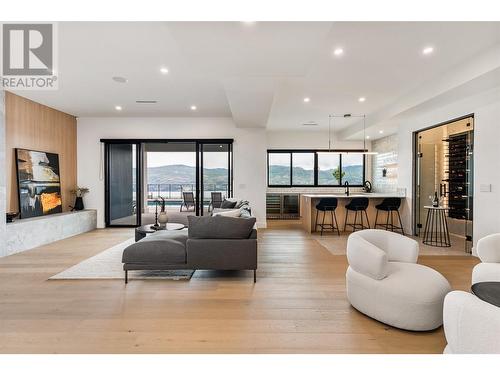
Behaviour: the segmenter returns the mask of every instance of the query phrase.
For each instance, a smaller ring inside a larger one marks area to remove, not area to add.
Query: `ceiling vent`
[[[136,103],[139,104],[155,104],[158,102],[155,100],[136,100]]]

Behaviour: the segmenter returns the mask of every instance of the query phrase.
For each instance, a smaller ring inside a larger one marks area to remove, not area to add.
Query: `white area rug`
[[[75,265],[49,278],[49,280],[66,279],[124,279],[124,273],[122,261],[122,256],[123,250],[135,241],[131,238]],[[128,279],[158,279],[181,280],[188,280],[192,277],[194,270],[146,270],[142,271],[129,271]]]

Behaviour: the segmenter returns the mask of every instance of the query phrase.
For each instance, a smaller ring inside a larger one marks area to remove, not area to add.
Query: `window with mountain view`
[[[268,153],[268,186],[338,186],[343,185],[346,181],[353,186],[362,186],[364,177],[365,160],[364,155],[360,153],[344,154],[332,152],[331,153],[318,151],[274,151],[270,150]],[[315,170],[315,157],[317,157],[317,165]],[[315,173],[317,173],[317,180],[315,183]]]
[[[342,170],[343,174],[342,179],[342,183],[348,181],[350,185],[361,185],[364,183],[363,178],[364,154],[342,154]]]
[[[340,185],[340,154],[336,153],[318,153],[318,185]]]
[[[314,153],[292,153],[292,185],[314,185]]]
[[[291,159],[289,153],[269,153],[268,164],[268,185],[291,185]]]

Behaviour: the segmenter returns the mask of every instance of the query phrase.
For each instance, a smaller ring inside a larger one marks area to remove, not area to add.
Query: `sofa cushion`
[[[221,204],[220,208],[226,209],[230,209],[235,208],[235,207],[238,202],[234,201],[227,200],[225,199]]]
[[[160,231],[156,232],[133,244],[124,249],[122,260],[123,263],[133,263],[137,264],[146,263],[169,264],[182,264],[186,263],[186,252],[187,230]]]
[[[199,217],[193,216],[189,216],[188,237],[193,238],[220,239],[248,239],[257,220],[253,217],[247,218],[240,218],[223,216],[217,215],[219,216],[203,216]]]

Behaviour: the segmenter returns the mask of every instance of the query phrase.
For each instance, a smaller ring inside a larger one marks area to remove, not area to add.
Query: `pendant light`
[[[370,155],[374,155],[379,154],[376,152],[368,151],[366,147],[366,115],[353,115],[351,114],[337,115],[329,115],[328,140],[328,151],[319,153],[326,153],[349,154],[357,154]],[[334,125],[334,119],[337,118],[352,118],[350,117],[363,118],[363,151],[350,151],[348,150],[336,151],[332,148],[334,132],[332,133],[332,125]]]

